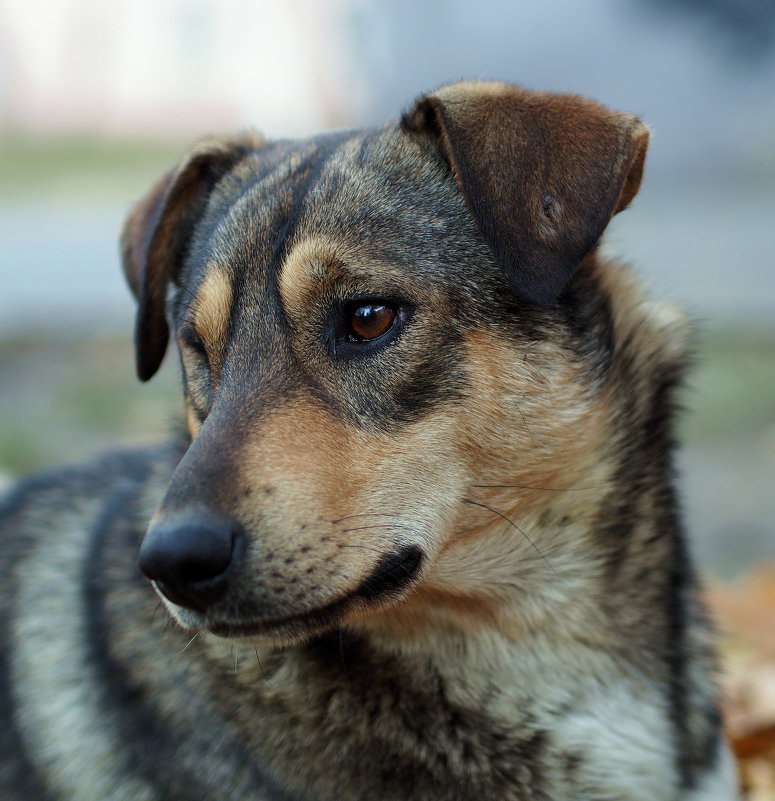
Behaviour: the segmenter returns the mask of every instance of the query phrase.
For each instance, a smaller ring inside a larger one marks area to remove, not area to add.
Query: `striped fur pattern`
[[[0,627],[0,796],[6,801],[619,801],[729,801],[735,797],[733,772],[720,732],[712,639],[678,513],[672,466],[674,395],[687,363],[687,326],[680,312],[647,299],[626,269],[596,253],[610,217],[631,203],[640,181],[649,133],[637,119],[574,96],[532,93],[505,84],[463,83],[423,96],[397,125],[270,143],[255,135],[203,141],[131,213],[122,240],[125,272],[138,301],[136,340],[140,378],[153,376],[171,339],[180,354],[186,425],[171,442],[26,480],[4,503],[0,517],[2,620]]]

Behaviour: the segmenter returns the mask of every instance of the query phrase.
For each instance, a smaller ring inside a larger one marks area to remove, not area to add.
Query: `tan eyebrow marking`
[[[186,421],[189,432],[193,441],[198,434],[201,427],[201,423],[197,415],[190,405],[187,404],[186,413]]]
[[[213,366],[217,366],[224,347],[230,319],[233,297],[233,289],[231,280],[224,270],[217,268],[211,268],[198,288],[193,306],[194,313],[192,321],[198,335],[205,345]]]
[[[282,300],[287,311],[293,316],[303,316],[304,308],[310,289],[315,286],[319,287],[339,274],[341,270],[336,256],[337,244],[320,236],[297,243],[282,265],[279,278],[279,287]]]

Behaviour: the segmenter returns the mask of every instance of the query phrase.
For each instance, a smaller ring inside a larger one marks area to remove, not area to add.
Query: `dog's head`
[[[125,271],[139,302],[136,335],[138,373],[145,381],[157,370],[171,333],[181,354],[190,443],[141,547],[141,564],[181,623],[232,636],[301,639],[340,622],[364,621],[400,609],[486,605],[514,582],[508,551],[534,566],[541,563],[526,529],[551,506],[567,520],[575,515],[571,492],[560,505],[550,491],[586,481],[604,458],[608,406],[601,400],[610,350],[610,308],[593,250],[613,214],[627,206],[639,188],[648,135],[639,120],[574,96],[528,92],[505,84],[462,83],[422,97],[397,125],[274,144],[252,136],[204,141],[137,206],[126,224],[122,242]]]

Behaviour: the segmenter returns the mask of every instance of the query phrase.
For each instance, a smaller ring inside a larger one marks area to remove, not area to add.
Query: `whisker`
[[[156,615],[163,604],[161,601],[158,602],[153,612],[151,617],[150,624],[153,625]]]
[[[183,300],[187,300],[196,301],[197,295],[195,292],[185,285],[180,285],[176,287],[178,293],[174,298],[173,302],[177,311],[183,306]]]
[[[194,641],[198,637],[199,637],[201,632],[198,632],[194,634],[194,635],[186,644],[181,650],[178,655],[182,655],[186,650]]]
[[[379,555],[384,555],[384,551],[380,549],[366,545],[360,544],[345,544],[343,543],[338,546],[341,548],[351,548],[368,550]],[[444,552],[444,555],[448,554],[455,557],[462,565],[467,566],[469,563],[454,549],[449,549]]]
[[[471,485],[472,488],[513,488],[544,491],[555,492],[563,492],[588,491],[600,489],[604,489],[607,485],[598,485],[587,487],[578,487],[562,488],[544,487],[531,485],[511,484],[501,484],[495,485],[490,484],[486,485]]]
[[[340,548],[352,548],[357,549],[368,550],[372,552],[380,555],[384,555],[385,551],[381,549],[365,545],[359,544],[343,544],[345,543],[339,545]]]
[[[358,517],[374,516],[385,517],[393,517],[395,516],[387,513],[356,513],[339,518],[331,521],[332,524],[337,524],[345,520],[346,520]]]
[[[359,527],[345,529],[341,530],[341,533],[345,533],[364,530],[382,528],[411,531],[412,532],[416,532],[415,528],[409,526],[397,524],[373,524]]]
[[[534,436],[527,423],[527,421],[518,403],[514,401],[515,405],[522,420],[525,429],[528,433],[530,437],[536,445],[540,446],[540,444]]]
[[[260,660],[258,652],[257,647],[254,646],[254,650],[257,662],[263,677],[266,682],[271,686],[271,682],[268,677],[264,670]]]
[[[164,640],[164,637],[171,626],[172,626],[173,622],[173,618],[170,617],[164,627],[162,631],[160,639]]]
[[[545,563],[559,579],[559,575],[540,550],[533,541],[522,528],[500,511],[486,504],[480,503],[464,497],[463,501],[465,502],[488,510],[500,517],[521,533],[525,539],[538,554]]]

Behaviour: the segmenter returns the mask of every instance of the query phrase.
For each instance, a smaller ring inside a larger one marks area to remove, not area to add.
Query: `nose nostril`
[[[226,591],[230,569],[242,554],[243,529],[236,521],[218,516],[198,514],[194,517],[157,523],[147,533],[140,550],[139,565],[144,574],[155,582],[162,593],[175,603],[201,612],[219,599]]]

